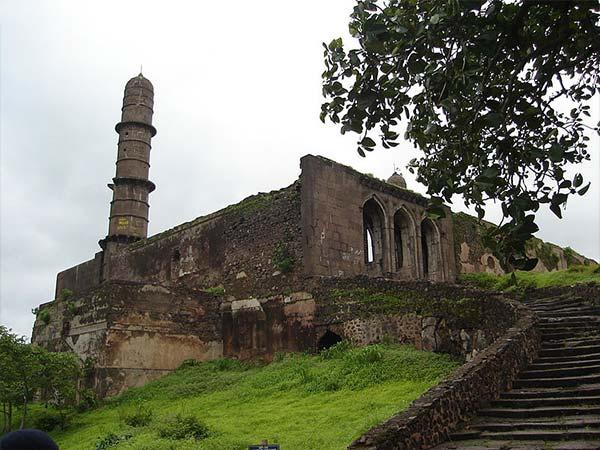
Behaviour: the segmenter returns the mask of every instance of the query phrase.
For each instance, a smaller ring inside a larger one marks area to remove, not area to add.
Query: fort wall
[[[452,222],[449,213],[446,218],[433,221],[426,219],[427,199],[418,194],[364,174],[325,158],[308,155],[301,159],[302,177],[302,225],[305,272],[312,275],[350,277],[359,275],[382,276],[407,280],[420,278],[435,281],[452,281],[457,277],[453,245]],[[365,231],[370,222],[373,229],[374,252],[373,261],[369,261]],[[431,226],[431,236],[426,236],[425,222]]]

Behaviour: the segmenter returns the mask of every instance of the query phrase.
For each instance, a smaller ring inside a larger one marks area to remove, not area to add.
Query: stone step
[[[448,442],[435,447],[431,450],[596,450],[600,449],[600,440],[594,441],[586,441],[552,442],[551,446],[547,445],[544,441],[536,441],[494,440],[489,439],[484,441],[480,440],[467,440]]]
[[[588,366],[564,368],[547,368],[535,370],[528,370],[524,371],[519,374],[519,379],[551,378],[556,378],[578,376],[583,375],[600,374],[600,365],[588,365]]]
[[[539,323],[538,328],[541,333],[560,333],[568,331],[598,331],[598,326],[600,326],[600,322],[597,323],[593,322],[579,322],[571,324],[562,322],[553,322],[551,323]]]
[[[588,375],[573,377],[547,378],[521,379],[514,380],[513,387],[518,388],[533,388],[556,387],[572,387],[585,384],[600,383],[600,374],[591,374],[593,375]]]
[[[588,307],[584,308],[578,308],[560,311],[544,312],[538,313],[539,318],[566,317],[574,317],[584,315],[596,315],[600,314],[600,308],[592,307]]]
[[[600,345],[594,345],[590,346],[584,346],[561,348],[554,348],[546,349],[542,348],[539,353],[539,357],[550,357],[569,356],[586,355],[598,353],[600,352]]]
[[[581,440],[585,441],[596,440],[600,440],[600,430],[589,430],[582,428],[565,430],[520,430],[505,432],[483,432],[479,435],[480,439],[511,440],[559,441],[574,440]]]
[[[488,408],[480,410],[478,414],[483,417],[512,418],[524,419],[544,417],[557,417],[577,415],[581,415],[600,414],[600,406],[564,406],[562,407],[550,407],[528,408]]]
[[[542,341],[542,349],[550,348],[573,347],[587,346],[600,345],[600,337],[595,335],[593,336],[588,336],[578,337],[570,339],[564,339],[556,341]]]
[[[600,359],[600,352],[596,353],[591,353],[584,355],[562,356],[539,357],[532,363],[536,364],[557,363],[564,363],[580,361],[590,361]]]
[[[554,332],[542,332],[541,335],[542,342],[561,341],[576,338],[580,338],[593,337],[599,330],[588,331],[568,330],[570,331]]]
[[[551,312],[563,310],[568,309],[578,309],[590,307],[590,305],[582,301],[578,300],[571,301],[565,302],[559,304],[549,305],[541,305],[533,307],[532,308],[536,313]]]
[[[529,301],[523,301],[527,306],[533,309],[539,308],[548,307],[555,305],[567,304],[575,302],[580,302],[583,300],[579,297],[574,297],[562,296],[564,297],[550,299]]]
[[[534,429],[545,430],[556,430],[578,428],[594,429],[595,430],[600,429],[600,417],[596,416],[582,416],[580,417],[574,416],[569,418],[561,417],[559,421],[553,418],[549,420],[533,420],[529,421],[523,420],[508,420],[476,423],[470,424],[466,430],[491,431],[503,431],[526,430]]]
[[[541,398],[517,399],[504,399],[493,401],[491,404],[492,408],[512,408],[517,409],[541,407],[566,406],[578,405],[599,406],[600,408],[600,396],[577,396],[575,397]]]
[[[565,324],[580,323],[592,323],[600,321],[600,316],[596,315],[581,315],[579,316],[564,317],[562,318],[558,317],[552,318],[548,318],[540,319],[540,324],[560,323]]]
[[[500,395],[500,399],[509,399],[548,398],[573,397],[578,396],[595,396],[600,395],[600,384],[591,384],[568,388],[539,388],[535,389],[529,388],[513,389],[509,391],[505,392]]]
[[[584,360],[580,360],[576,359],[572,361],[561,362],[539,363],[533,363],[526,367],[528,371],[565,368],[566,369],[580,367],[584,367],[594,365],[600,365],[600,359]]]

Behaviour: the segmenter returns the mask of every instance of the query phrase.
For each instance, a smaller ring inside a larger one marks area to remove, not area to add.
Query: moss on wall
[[[482,301],[476,298],[468,297],[453,299],[442,297],[436,298],[415,291],[397,292],[389,292],[372,290],[365,288],[354,288],[350,289],[334,289],[330,291],[330,299],[335,300],[353,301],[359,305],[364,315],[377,314],[404,314],[413,313],[417,315],[443,317],[451,320],[458,319],[465,326],[475,327],[480,324],[482,317]]]

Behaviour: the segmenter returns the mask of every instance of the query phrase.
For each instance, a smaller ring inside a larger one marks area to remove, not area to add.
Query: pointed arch
[[[421,221],[421,238],[422,272],[425,279],[436,280],[440,279],[440,274],[442,270],[441,261],[441,248],[440,233],[438,227],[432,220],[426,218]]]
[[[387,246],[385,232],[385,216],[384,209],[381,204],[374,195],[364,203],[362,208],[363,218],[363,241],[365,263],[368,265],[377,265],[383,268],[383,261]]]
[[[394,254],[394,267],[396,272],[400,272],[407,276],[414,275],[416,271],[415,262],[416,248],[415,244],[416,230],[415,222],[412,216],[405,207],[401,207],[395,212],[393,220]]]

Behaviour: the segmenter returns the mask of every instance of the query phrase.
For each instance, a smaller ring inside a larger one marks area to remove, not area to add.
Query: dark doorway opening
[[[427,277],[429,273],[429,248],[426,234],[422,232],[421,238],[421,242],[423,255],[423,270],[425,277]]]
[[[323,336],[319,339],[318,344],[318,350],[320,351],[329,348],[343,340],[341,336],[329,330],[327,330]]]

